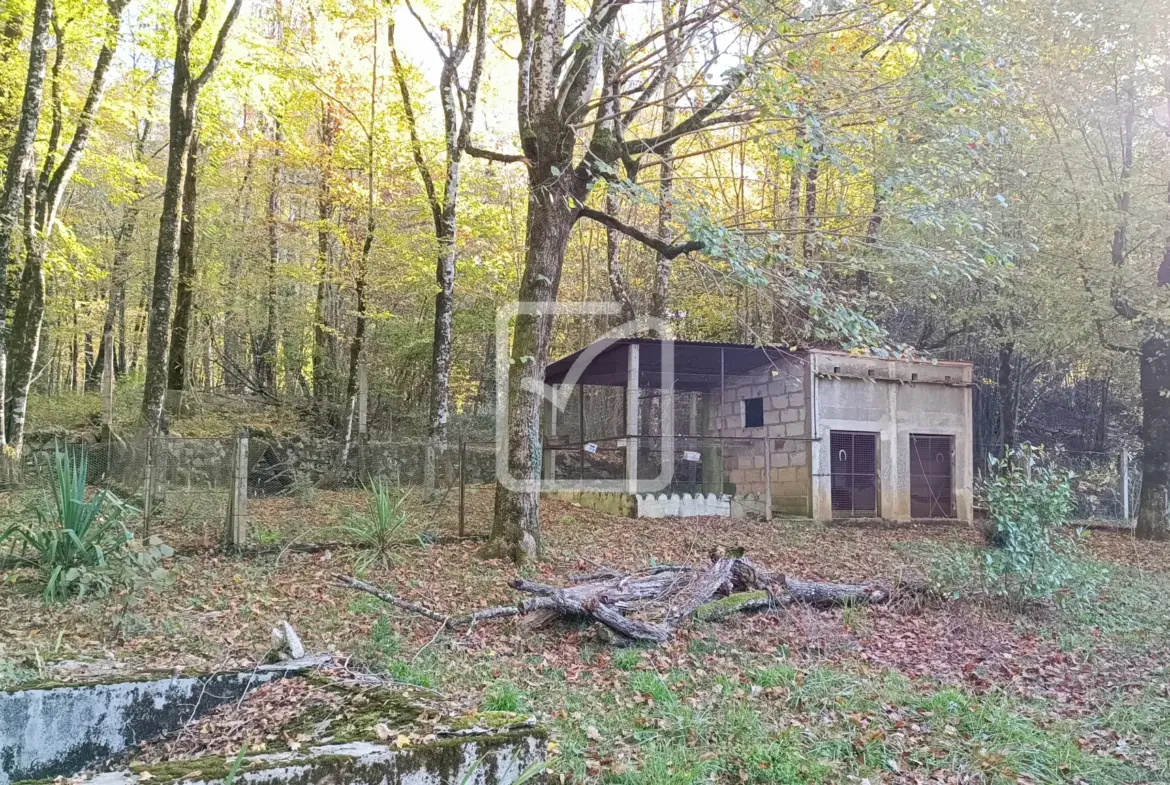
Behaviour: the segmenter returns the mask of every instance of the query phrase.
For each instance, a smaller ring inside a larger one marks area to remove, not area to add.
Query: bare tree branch
[[[197,94],[211,77],[223,57],[227,38],[242,6],[242,0],[234,0],[224,21],[220,28],[210,57],[202,72],[192,81],[190,90],[193,95]],[[206,0],[201,8],[205,13]]]
[[[702,250],[703,246],[701,242],[694,240],[681,244],[669,244],[619,220],[613,216],[603,212],[585,207],[578,209],[577,217],[585,217],[624,234],[659,252],[663,256],[669,259],[688,253]]]
[[[528,166],[530,162],[526,155],[513,153],[502,153],[481,148],[468,144],[463,150],[471,156],[488,160],[505,163],[523,163]]]

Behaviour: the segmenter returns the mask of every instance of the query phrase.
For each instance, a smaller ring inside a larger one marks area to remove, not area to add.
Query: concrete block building
[[[574,387],[562,412],[551,406],[545,421],[544,477],[558,495],[589,491],[588,499],[600,498],[596,485],[606,480],[607,493],[628,497],[619,507],[641,516],[739,514],[808,516],[816,519],[855,518],[972,520],[972,367],[966,363],[889,359],[816,349],[794,351],[747,345],[649,339],[601,341],[547,366],[546,385]],[[621,395],[590,395],[590,388],[624,388]]]

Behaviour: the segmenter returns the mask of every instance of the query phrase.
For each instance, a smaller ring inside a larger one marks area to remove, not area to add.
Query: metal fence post
[[[766,437],[763,440],[764,451],[765,495],[764,493],[765,505],[765,520],[771,522],[773,519],[772,471],[772,463],[770,438]]]
[[[1127,448],[1122,447],[1121,456],[1121,489],[1122,519],[1128,522],[1130,518],[1129,487],[1129,456]]]

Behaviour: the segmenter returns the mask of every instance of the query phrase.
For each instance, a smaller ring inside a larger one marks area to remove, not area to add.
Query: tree
[[[9,328],[7,322],[9,285],[7,276],[11,258],[12,237],[16,230],[26,186],[26,175],[33,165],[34,145],[37,133],[43,96],[47,54],[47,45],[54,8],[53,0],[38,0],[35,6],[27,72],[17,130],[10,149],[6,166],[3,192],[0,196],[0,448],[8,445],[7,369]]]
[[[439,88],[443,117],[445,169],[440,193],[424,154],[407,79],[395,48],[393,20],[388,27],[391,56],[403,103],[415,166],[424,185],[439,248],[436,263],[430,406],[428,430],[434,449],[445,449],[450,403],[450,375],[452,360],[454,297],[456,270],[458,223],[457,210],[462,157],[470,144],[486,51],[487,9],[485,0],[464,0],[459,34],[454,43],[444,44],[415,13],[416,19],[436,49],[442,63]],[[459,69],[470,48],[474,29],[475,45],[467,86],[462,85]],[[427,464],[428,487],[433,476],[432,453],[428,452]]]
[[[747,67],[732,69],[720,86],[710,89],[701,77],[688,86],[704,98],[689,116],[655,135],[625,140],[625,131],[640,111],[654,103],[653,95],[665,78],[670,59],[655,55],[664,32],[659,27],[626,51],[623,66],[614,70],[614,84],[603,86],[612,95],[639,95],[628,113],[612,112],[598,117],[593,96],[606,49],[614,45],[614,26],[625,4],[619,0],[597,0],[566,45],[565,0],[531,4],[517,0],[516,15],[520,40],[517,115],[522,155],[476,152],[484,157],[506,161],[524,160],[528,168],[526,247],[518,300],[530,309],[517,314],[513,326],[508,393],[507,469],[516,486],[498,485],[489,553],[505,555],[519,563],[540,556],[539,505],[541,386],[555,320],[551,307],[555,304],[570,233],[579,217],[586,217],[634,238],[668,259],[703,248],[701,241],[672,244],[627,225],[610,214],[584,207],[592,184],[603,179],[615,179],[619,161],[630,175],[636,174],[641,159],[659,157],[682,138],[744,118],[717,115],[748,77]],[[674,22],[680,30],[712,31],[723,9],[716,3],[707,3]],[[590,141],[583,156],[576,161],[578,132],[591,127]]]
[[[58,164],[57,157],[64,121],[61,94],[61,69],[65,56],[64,31],[54,22],[58,46],[54,61],[52,79],[52,124],[40,176],[34,187],[30,170],[26,170],[24,235],[26,254],[13,315],[11,335],[6,347],[12,362],[6,380],[5,430],[8,446],[18,455],[22,449],[28,397],[39,349],[45,304],[45,263],[50,239],[64,194],[86,149],[104,93],[117,45],[117,34],[127,0],[110,0],[107,6],[108,20],[102,45],[97,57],[84,104],[76,122],[71,140]]]
[[[182,392],[187,388],[187,350],[192,327],[196,270],[196,230],[197,172],[199,153],[198,131],[190,141],[184,179],[181,204],[181,217],[177,256],[178,273],[175,298],[175,310],[168,354],[169,367],[167,389],[177,394],[176,409],[181,409]]]
[[[177,0],[175,11],[176,42],[169,110],[169,144],[160,225],[154,264],[146,342],[146,375],[141,412],[142,421],[150,433],[163,431],[163,412],[168,372],[167,360],[171,312],[171,291],[178,246],[182,197],[189,147],[194,130],[197,98],[200,92],[211,78],[223,57],[228,36],[242,4],[242,0],[234,0],[218,32],[209,59],[197,76],[191,70],[192,43],[206,20],[209,0],[202,0],[193,17],[190,0]]]

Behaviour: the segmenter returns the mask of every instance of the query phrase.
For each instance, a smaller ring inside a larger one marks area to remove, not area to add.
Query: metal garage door
[[[953,461],[953,436],[910,434],[910,474],[911,516],[915,518],[955,518],[952,469]]]
[[[832,511],[835,516],[852,517],[872,517],[877,515],[878,505],[878,488],[876,458],[877,434],[864,432],[830,431],[831,461],[831,487]]]

